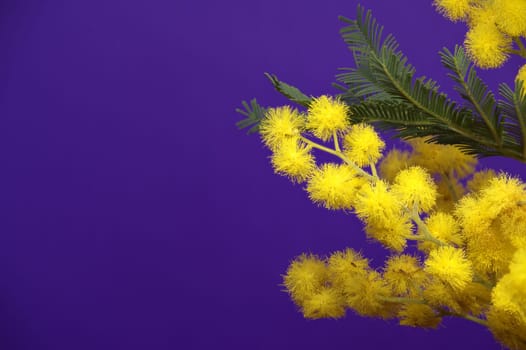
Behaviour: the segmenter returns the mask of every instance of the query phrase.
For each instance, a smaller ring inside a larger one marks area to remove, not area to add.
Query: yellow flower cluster
[[[455,147],[429,143],[429,139],[419,138],[408,141],[409,150],[392,149],[384,156],[385,143],[370,125],[363,124],[349,125],[349,111],[341,101],[324,96],[314,99],[304,114],[286,106],[268,110],[260,128],[263,141],[273,153],[271,161],[276,173],[287,176],[294,182],[303,184],[311,200],[323,208],[352,212],[363,222],[366,234],[393,252],[381,270],[373,269],[361,254],[351,249],[336,252],[327,257],[304,254],[293,260],[284,277],[284,286],[306,318],[342,318],[348,309],[364,316],[398,319],[401,325],[436,329],[444,316],[458,316],[487,326],[499,340],[512,349],[526,349],[526,184],[516,178],[489,170],[474,171],[478,160]],[[317,163],[312,152],[325,152],[335,157],[335,162]],[[415,242],[419,253],[408,254],[404,252],[409,241]],[[456,16],[462,11],[459,6]]]
[[[515,253],[507,274],[501,278],[493,290],[491,297],[491,306],[488,312],[488,321],[490,328],[498,339],[511,348],[522,349],[526,348],[526,249],[522,248]]]
[[[518,54],[524,57],[526,53],[521,38],[526,36],[526,1],[522,0],[433,0],[437,10],[452,21],[465,21],[469,28],[464,43],[468,53],[477,66],[484,68],[496,68],[504,64],[510,54]],[[513,41],[518,45],[517,51],[513,49]]]

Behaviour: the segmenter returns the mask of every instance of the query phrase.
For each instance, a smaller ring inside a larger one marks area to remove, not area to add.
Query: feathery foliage
[[[503,120],[502,124],[506,138],[505,143],[511,147],[516,148],[518,152],[522,155],[523,161],[526,159],[526,144],[525,140],[526,134],[526,97],[524,93],[524,82],[518,79],[515,83],[515,90],[513,90],[505,83],[500,84],[499,91],[504,100],[498,101],[498,106],[502,112],[503,116]]]
[[[347,26],[341,29],[342,37],[353,53],[356,68],[346,68],[344,73],[337,75],[337,80],[347,86],[348,90],[341,95],[345,99],[360,99],[365,102],[351,108],[353,120],[377,123],[384,129],[392,129],[398,132],[397,136],[404,138],[423,136],[430,136],[432,142],[458,145],[467,153],[487,156],[500,154],[522,159],[522,154],[512,142],[503,143],[501,134],[504,129],[494,96],[477,76],[464,52],[460,47],[456,47],[453,53],[446,49],[441,52],[442,64],[452,72],[448,75],[458,84],[456,88],[471,108],[462,106],[448,98],[446,94],[439,92],[438,85],[434,80],[423,77],[415,77],[416,70],[398,48],[398,44],[392,34],[382,38],[383,27],[378,24],[369,11],[365,13],[362,7],[358,6],[357,18],[353,20],[341,17]]]
[[[440,91],[437,82],[424,76],[417,77],[415,67],[410,64],[408,58],[399,50],[399,46],[393,35],[389,34],[383,37],[383,29],[369,11],[358,5],[356,19],[340,18],[346,25],[339,31],[353,55],[354,68],[338,68],[342,72],[336,75],[337,83],[332,85],[343,92],[337,96],[350,106],[349,118],[352,123],[372,123],[380,129],[395,131],[396,136],[405,139],[417,137],[428,137],[429,142],[456,145],[466,153],[483,157],[499,155],[526,161],[526,97],[521,94],[522,84],[516,85],[514,90],[503,83],[498,90],[505,100],[499,101],[478,76],[472,63],[462,47],[456,45],[453,52],[445,48],[439,53],[442,63],[449,71],[448,75],[455,83],[455,88],[463,99],[462,103],[456,102]],[[275,75],[265,74],[277,91],[292,101],[307,108],[313,99],[295,87],[281,81]],[[241,128],[252,126],[250,132],[257,130],[257,124],[262,116],[257,114],[263,110],[254,101],[250,110],[239,112],[248,117],[236,125]]]

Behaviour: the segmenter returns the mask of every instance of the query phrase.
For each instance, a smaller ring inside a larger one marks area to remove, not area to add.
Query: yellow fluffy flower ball
[[[517,249],[526,248],[526,234],[524,234],[524,225],[526,222],[526,206],[522,204],[513,209],[506,212],[502,214],[499,218],[501,222],[501,232],[503,236],[509,239],[514,248]]]
[[[506,348],[514,350],[526,350],[526,321],[522,315],[515,313],[498,309],[492,306],[486,313],[489,331],[490,330],[496,339],[506,346]]]
[[[264,119],[260,122],[259,131],[265,144],[272,150],[278,148],[283,141],[291,138],[297,140],[305,127],[305,118],[296,110],[288,106],[286,106],[275,108],[270,108],[267,112]]]
[[[475,192],[461,199],[456,207],[455,214],[459,221],[467,238],[473,237],[475,239],[489,229],[493,221],[503,212],[515,208],[517,204],[526,200],[526,193],[525,184],[517,178],[513,178],[506,174],[501,174],[490,179],[486,186]]]
[[[394,293],[399,296],[418,296],[421,286],[427,278],[417,258],[410,255],[404,254],[402,255],[396,255],[389,258],[384,269],[383,277]]]
[[[295,302],[301,305],[306,300],[319,292],[326,283],[328,279],[328,272],[325,262],[313,255],[302,254],[293,261],[289,266],[284,277],[284,285]]]
[[[516,207],[517,197],[513,198],[515,194],[520,196],[520,188],[507,182],[506,177],[498,177],[491,180],[489,185],[481,190],[464,197],[459,201],[455,210],[455,215],[462,229],[462,233],[465,238],[467,253],[476,270],[490,276],[500,276],[507,271],[507,267],[513,251],[513,245],[509,238],[504,235],[500,226],[500,218],[503,214]]]
[[[425,222],[429,232],[433,235],[433,237],[444,243],[452,244],[458,247],[463,244],[463,238],[460,232],[460,227],[456,219],[450,214],[439,211],[433,213],[426,218]],[[437,248],[437,243],[424,241],[419,243],[418,248],[423,251],[427,252]]]
[[[407,238],[412,232],[412,224],[409,218],[404,213],[399,199],[390,191],[386,182],[379,180],[372,183],[368,183],[362,186],[356,198],[354,205],[354,211],[359,218],[366,223],[365,230],[368,236],[375,239],[383,244],[387,247],[401,252],[405,247]]]
[[[407,239],[412,233],[413,225],[408,217],[401,215],[394,216],[384,216],[381,221],[376,221],[368,219],[364,220],[366,224],[365,229],[367,236],[372,238],[383,244],[385,246],[398,252],[402,251],[406,248]]]
[[[482,23],[474,26],[467,32],[464,44],[466,49],[467,53],[476,65],[481,68],[496,68],[502,66],[509,57],[508,51],[511,47],[512,42],[511,38],[500,31],[494,23]]]
[[[494,336],[511,349],[526,349],[526,249],[521,249],[516,252],[510,265],[509,273],[503,276],[492,291],[491,300],[492,305],[487,315],[488,325]]]
[[[435,204],[437,196],[437,187],[430,175],[426,170],[418,166],[413,166],[399,172],[395,179],[391,189],[394,195],[398,197],[403,204],[409,208],[413,208],[417,204],[418,209],[426,212],[430,210]]]
[[[345,286],[344,295],[347,305],[360,315],[376,317],[392,317],[393,310],[390,309],[382,299],[382,298],[390,296],[390,289],[382,278],[381,274],[376,271],[372,270],[367,273],[368,274],[357,276]]]
[[[526,321],[526,248],[517,251],[514,255],[509,267],[509,273],[503,276],[492,291],[492,304],[498,309],[512,312],[516,312],[523,315]]]
[[[495,24],[496,18],[496,14],[497,10],[494,5],[494,1],[482,0],[474,0],[472,6],[468,12],[468,18],[467,22],[470,28],[480,24]]]
[[[385,147],[385,143],[376,132],[372,126],[363,123],[361,124],[357,124],[352,126],[350,131],[344,135],[344,155],[359,166],[365,166],[378,161],[382,155],[382,152]]]
[[[271,162],[276,173],[287,176],[294,182],[304,182],[316,167],[314,158],[311,152],[311,147],[301,143],[301,141],[294,139],[286,139],[276,148],[271,158]]]
[[[332,318],[342,318],[345,314],[345,301],[343,295],[338,291],[328,287],[325,287],[305,300],[302,306],[304,317],[309,319]]]
[[[415,327],[428,328],[437,328],[441,322],[442,318],[436,314],[434,310],[430,306],[423,304],[406,304],[398,314],[398,317],[400,317],[400,325]]]
[[[428,258],[425,262],[425,270],[430,274],[437,277],[445,283],[449,285],[455,290],[461,290],[465,288],[472,279],[473,275],[473,270],[470,261],[466,259],[463,250],[449,246],[443,246],[431,251]]]
[[[469,283],[462,290],[457,293],[455,291],[450,285],[436,277],[434,278],[430,278],[430,282],[426,284],[422,295],[428,305],[432,306],[436,308],[441,308],[446,307],[451,310],[455,312],[462,313],[462,308],[457,299],[457,295],[460,293],[466,293]]]
[[[350,283],[353,276],[361,275],[365,275],[369,269],[369,265],[368,260],[362,257],[361,254],[349,248],[344,251],[339,251],[332,253],[328,260],[328,271],[330,278],[331,284],[336,287],[341,288],[347,283]]]
[[[312,201],[323,206],[328,209],[351,209],[355,199],[357,191],[366,181],[363,177],[359,177],[356,173],[354,169],[346,165],[342,165],[331,163],[326,163],[320,168],[314,171],[308,181],[306,189]]]
[[[526,34],[526,0],[493,0],[495,8],[498,9],[495,13],[495,20],[498,27],[501,30],[506,34],[510,36],[520,36]]]
[[[435,0],[434,4],[439,12],[445,16],[453,21],[463,20],[467,15],[470,9],[471,0]]]
[[[314,99],[313,99],[308,108],[306,127],[317,137],[324,141],[328,141],[333,137],[334,133],[340,134],[344,132],[350,125],[348,118],[349,108],[345,103],[338,99],[333,98],[330,96],[323,95]]]
[[[478,199],[479,210],[485,213],[485,215],[492,219],[496,218],[502,211],[515,207],[518,203],[526,200],[526,185],[520,179],[504,174],[500,174],[500,175],[490,180],[487,186],[481,189],[478,193],[477,199]],[[473,221],[472,225],[477,225]]]
[[[368,183],[362,186],[356,197],[356,201],[354,205],[355,212],[358,217],[363,220],[369,222],[384,223],[389,224],[389,219],[393,217],[400,216],[402,212],[402,207],[399,198],[390,191],[387,183],[381,179],[372,183]]]

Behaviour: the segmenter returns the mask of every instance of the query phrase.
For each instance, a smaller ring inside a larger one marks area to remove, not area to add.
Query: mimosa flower
[[[393,310],[391,310],[381,298],[390,296],[390,289],[377,271],[369,271],[367,274],[358,276],[347,284],[344,291],[345,300],[348,306],[360,315],[376,317],[393,317]]]
[[[437,8],[438,11],[453,21],[457,21],[465,18],[468,13],[470,6],[471,0],[435,0],[434,4]]]
[[[400,325],[415,327],[428,328],[437,328],[442,320],[430,306],[423,304],[406,304],[398,314],[400,318]]]
[[[495,8],[498,9],[495,13],[495,18],[498,28],[508,35],[516,37],[526,34],[526,0],[493,0]]]
[[[399,199],[390,191],[386,182],[381,180],[372,183],[368,183],[362,186],[356,197],[356,201],[354,205],[356,214],[359,218],[368,222],[388,222],[389,219],[393,217],[400,216],[402,211],[402,207]]]
[[[429,256],[425,263],[425,270],[430,274],[437,277],[445,283],[449,285],[455,290],[461,290],[466,287],[468,283],[472,281],[473,273],[472,266],[469,260],[466,259],[464,252],[460,249],[449,246],[442,246],[430,252]]]
[[[511,38],[500,31],[495,24],[489,23],[482,23],[474,26],[467,32],[464,44],[466,48],[467,53],[477,66],[481,68],[496,68],[502,66],[508,58],[512,42]]]
[[[324,141],[328,141],[333,137],[334,133],[340,134],[344,132],[350,125],[348,118],[349,108],[344,102],[325,95],[320,96],[320,97],[313,99],[308,108],[307,121],[306,127],[317,137]]]
[[[365,166],[377,162],[382,155],[382,152],[385,147],[385,142],[381,139],[372,126],[365,124],[357,124],[352,126],[349,132],[344,135],[344,155],[359,166]]]
[[[341,165],[330,163],[326,163],[320,168],[314,171],[308,182],[306,189],[312,201],[321,205],[328,209],[351,209],[354,202],[357,191],[366,181],[363,177],[359,177],[352,168],[346,165]]]
[[[406,296],[415,296],[419,294],[421,286],[427,278],[417,258],[410,255],[404,254],[402,255],[396,255],[391,257],[387,260],[383,275],[385,280],[395,294],[395,295]]]
[[[502,277],[492,291],[491,300],[492,305],[487,315],[489,328],[498,339],[513,348],[512,344],[522,343],[526,342],[526,260],[526,248],[517,250],[510,264],[509,273]]]
[[[302,307],[303,313],[305,318],[313,319],[326,318],[342,318],[345,314],[345,303],[343,295],[339,292],[329,287],[324,287],[318,292],[314,294],[303,303]]]
[[[303,144],[299,140],[293,139],[286,139],[276,148],[271,158],[271,162],[276,173],[287,176],[294,182],[304,182],[314,170],[316,166],[314,158],[311,152],[311,147]]]
[[[509,239],[514,248],[517,249],[526,248],[526,234],[524,234],[524,223],[526,223],[526,207],[522,204],[513,209],[506,212],[502,214],[499,218],[501,222],[501,231],[502,235]]]
[[[492,295],[492,304],[496,307],[502,310],[516,311],[522,313],[525,317],[526,321],[526,246],[516,251],[509,266],[509,273],[505,275],[499,281],[493,290]]]
[[[458,293],[465,293],[469,285],[470,284],[466,284],[465,288],[457,293],[455,291],[450,285],[435,276],[435,278],[430,278],[430,282],[426,284],[422,295],[428,305],[439,309],[445,307],[455,312],[461,313],[464,311],[459,303],[458,304],[457,297]]]
[[[418,209],[426,212],[430,210],[435,204],[437,196],[437,187],[428,172],[427,172],[421,167],[417,166],[413,166],[399,172],[395,179],[391,189],[394,195],[396,195],[404,205],[411,209],[417,204]]]
[[[453,244],[458,247],[463,244],[463,238],[460,232],[460,227],[456,219],[450,214],[438,211],[440,212],[435,212],[426,218],[425,222],[429,231],[433,236],[435,238],[444,243]],[[418,246],[420,250],[427,252],[438,247],[436,243],[425,241],[423,242],[419,242]]]
[[[339,251],[332,254],[331,255],[328,260],[328,268],[331,284],[336,287],[341,288],[347,283],[351,283],[351,281],[357,275],[365,275],[369,269],[369,265],[368,260],[362,257],[361,254],[349,248],[344,251]]]
[[[296,140],[300,137],[300,133],[304,130],[305,124],[305,119],[297,110],[293,109],[289,106],[282,106],[284,107],[273,108],[269,109],[260,124],[259,131],[265,144],[272,150],[277,149],[283,141],[291,138]]]
[[[288,268],[285,276],[284,277],[284,285],[289,293],[290,293],[294,301],[301,305],[306,300],[319,292],[326,282],[328,277],[326,264],[316,256],[303,254],[293,261]]]
[[[407,237],[412,234],[413,226],[409,218],[401,215],[397,216],[385,217],[380,221],[376,221],[367,219],[365,220],[366,224],[365,230],[368,236],[378,241],[388,248],[392,249],[398,252],[404,251],[407,241]]]

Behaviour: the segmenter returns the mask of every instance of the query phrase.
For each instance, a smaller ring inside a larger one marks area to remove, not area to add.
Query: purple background
[[[395,323],[349,315],[343,320],[305,321],[278,284],[291,258],[305,252],[324,254],[350,246],[361,248],[378,263],[384,250],[365,241],[359,222],[352,216],[312,206],[302,188],[272,173],[267,152],[257,138],[236,130],[234,123],[241,118],[233,111],[244,101],[256,97],[264,105],[279,105],[286,102],[262,76],[266,70],[314,95],[335,92],[330,86],[337,67],[351,66],[351,57],[339,35],[338,15],[355,16],[356,1],[202,1],[154,0],[26,1],[4,0],[0,2],[0,275],[0,349],[328,349],[377,349],[387,347],[439,349],[500,349],[486,329],[463,320],[447,320],[437,332],[401,327]],[[449,92],[451,85],[439,63],[438,50],[462,42],[465,26],[449,22],[434,11],[429,0],[361,1],[394,34],[420,74],[435,77]],[[503,70],[483,73],[495,88],[499,79],[511,83],[520,61],[513,60]],[[495,158],[483,163],[525,173],[520,163]]]

